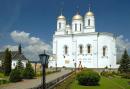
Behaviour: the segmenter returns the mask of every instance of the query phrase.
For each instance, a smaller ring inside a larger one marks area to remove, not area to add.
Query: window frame
[[[88,19],[88,26],[90,26],[90,19]]]
[[[88,44],[87,47],[87,54],[90,54],[91,52],[91,48],[92,50],[91,45],[92,44]]]
[[[107,46],[103,46],[102,51],[102,55],[105,56],[107,55]]]
[[[80,25],[80,32],[81,30],[81,23]]]
[[[83,54],[83,45],[79,45],[79,54]]]
[[[61,29],[61,22],[59,22],[59,29]]]
[[[68,53],[68,46],[66,44],[64,47],[64,54],[67,55]]]
[[[77,23],[75,23],[75,31],[77,31]]]

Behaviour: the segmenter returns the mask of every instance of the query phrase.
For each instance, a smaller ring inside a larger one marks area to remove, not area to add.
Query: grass
[[[0,72],[0,85],[4,84],[9,83],[8,78],[8,76],[4,76],[4,73]]]
[[[72,75],[59,84],[57,86],[56,85],[54,89],[70,89],[70,85],[71,85],[75,78],[75,75],[73,73]]]
[[[77,81],[75,81],[71,84],[71,88],[69,89],[130,89],[130,85],[128,85],[128,81],[130,81],[130,79],[128,80],[129,79],[124,79],[119,77],[113,78],[109,79],[111,78],[102,77],[100,83],[100,85],[98,86],[83,86],[79,85]]]
[[[0,78],[4,78],[4,76],[5,78],[4,73],[0,72]]]
[[[4,79],[8,79],[9,76],[5,76],[3,72],[0,72],[0,78]]]
[[[46,71],[46,75],[52,74],[55,73],[60,72],[60,70],[56,70],[58,71]],[[37,77],[41,77],[42,75],[42,71],[37,71],[36,76]]]

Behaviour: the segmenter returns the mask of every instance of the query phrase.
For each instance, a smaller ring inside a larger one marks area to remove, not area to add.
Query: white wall
[[[13,70],[16,66],[18,61],[16,60],[12,60],[12,63],[11,66]],[[26,63],[29,61],[25,60],[22,60],[23,66],[26,67]],[[0,61],[0,65],[3,65],[1,63],[1,59]]]
[[[97,36],[98,32],[96,32],[92,33],[77,34],[63,35],[55,35],[53,39],[53,54],[56,54],[57,58],[57,66],[60,67],[66,66],[67,67],[74,67],[74,63],[76,62],[78,68],[79,62],[80,60],[81,62],[83,67],[94,68],[103,68],[107,66],[109,67],[111,65],[112,68],[115,68],[116,66],[116,49],[115,40],[113,36],[113,34],[109,33],[101,33],[98,38]],[[103,56],[102,49],[103,46],[107,46],[108,49],[107,54],[104,58]],[[83,44],[83,53],[81,56],[79,53],[79,45]],[[92,50],[90,54],[87,53],[87,45],[90,44],[91,44]],[[68,47],[68,53],[66,56],[64,53],[64,46],[67,45]],[[65,63],[66,60],[69,63]],[[56,65],[52,65],[50,66],[54,66]]]

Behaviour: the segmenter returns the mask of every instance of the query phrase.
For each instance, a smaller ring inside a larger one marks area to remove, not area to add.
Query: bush
[[[4,84],[9,83],[9,81],[4,79],[0,79],[0,85]]]
[[[5,77],[3,72],[0,72],[0,78],[4,78]]]
[[[18,69],[13,69],[15,70],[12,70],[9,77],[9,81],[12,82],[17,82],[22,80],[21,73]]]
[[[77,76],[78,83],[81,85],[89,86],[93,86],[98,85],[98,84],[100,80],[100,75],[96,72],[92,71],[88,71],[84,70],[85,71],[80,72]]]
[[[27,79],[31,79],[34,78],[35,74],[33,69],[29,61],[26,65],[26,67],[23,72],[23,78]]]
[[[122,78],[130,79],[130,74],[128,73],[124,73],[123,75],[122,73]]]
[[[115,72],[103,71],[100,73],[102,76],[109,77],[115,77],[116,73]]]
[[[37,71],[39,72],[36,72],[36,77],[42,76],[42,72],[41,71]]]

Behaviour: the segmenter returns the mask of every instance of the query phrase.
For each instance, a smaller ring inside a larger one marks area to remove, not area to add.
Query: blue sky
[[[119,36],[119,35],[123,36],[122,38],[129,42],[130,38],[130,9],[129,11],[130,5],[130,0],[0,0],[0,47],[2,47],[6,45],[15,45],[18,43],[12,39],[10,35],[13,31],[21,32],[24,31],[25,33],[29,33],[31,34],[29,36],[38,38],[42,41],[48,44],[51,44],[53,34],[56,29],[56,20],[57,16],[60,14],[60,9],[64,7],[64,9],[63,13],[70,22],[71,23],[72,16],[75,15],[77,9],[76,8],[78,5],[81,16],[82,15],[83,17],[88,10],[88,5],[91,4],[91,9],[93,13],[94,11],[96,22],[96,31],[101,32],[110,32],[114,33]]]

